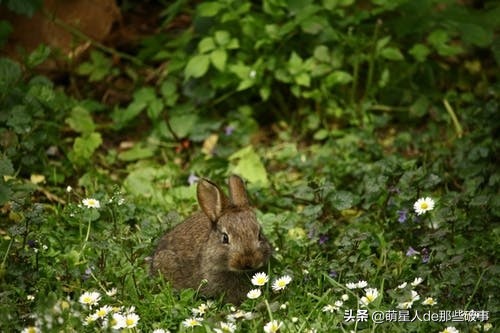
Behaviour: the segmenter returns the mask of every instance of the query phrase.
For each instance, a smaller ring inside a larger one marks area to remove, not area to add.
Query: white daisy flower
[[[112,307],[108,305],[106,305],[100,308],[94,313],[96,317],[103,319],[105,317],[111,312],[112,312]]]
[[[333,313],[337,310],[338,310],[338,308],[330,304],[327,305],[322,308],[323,313],[324,312],[328,312]]]
[[[137,314],[133,313],[129,313],[125,315],[125,328],[131,328],[136,327],[138,322],[140,319],[140,318]]]
[[[279,291],[285,289],[288,284],[292,281],[292,279],[288,274],[277,279],[273,282],[272,287],[273,291]]]
[[[100,203],[97,199],[91,198],[86,198],[82,200],[82,203],[85,207],[90,208],[100,208]]]
[[[409,301],[407,302],[398,303],[397,308],[402,309],[410,309],[412,307],[413,303],[414,302]]]
[[[220,328],[214,328],[214,331],[217,333],[231,333],[235,332],[236,328],[236,326],[234,323],[228,322],[220,322],[219,324]]]
[[[360,305],[361,304],[365,306],[373,302],[379,295],[378,290],[375,288],[366,288],[365,291],[365,296],[361,297],[360,301]]]
[[[396,288],[401,289],[402,289],[406,287],[407,286],[407,282],[405,282],[401,284]]]
[[[255,299],[261,296],[262,293],[260,289],[251,289],[247,294],[247,298],[251,299]]]
[[[113,313],[111,321],[111,325],[112,329],[118,330],[126,327],[127,326],[125,318],[126,317],[119,313]]]
[[[348,294],[343,294],[341,297],[341,298],[343,301],[347,301],[349,298]]]
[[[269,278],[267,274],[263,272],[259,272],[255,274],[254,275],[251,280],[251,283],[256,286],[262,286],[266,284],[268,282]]]
[[[361,280],[362,281],[358,281],[357,286],[357,287],[361,289],[366,287],[368,285],[367,281]]]
[[[185,319],[182,323],[182,325],[185,327],[191,328],[197,326],[201,326],[202,318],[193,317]]]
[[[163,329],[159,328],[161,329],[155,329],[151,332],[154,333],[170,333],[170,331],[168,330]]]
[[[358,288],[358,284],[357,283],[349,282],[351,283],[347,283],[346,286],[349,289],[354,289]]]
[[[411,291],[411,301],[414,302],[420,299],[420,297],[416,291],[412,290]]]
[[[429,197],[424,197],[426,198],[421,198],[416,201],[413,206],[414,210],[417,215],[421,215],[429,211],[434,209],[435,203],[433,199]]]
[[[115,294],[116,296],[117,290],[117,289],[113,287],[114,288],[109,289],[111,290],[106,291],[106,295],[110,297],[114,296]]]
[[[98,304],[99,301],[101,297],[99,292],[86,292],[80,296],[79,301],[81,303],[85,305],[87,305],[91,307]]]
[[[458,331],[455,327],[451,326],[446,327],[443,331],[439,332],[441,333],[459,333],[459,329]]]
[[[283,323],[279,321],[275,320],[273,320],[269,322],[264,326],[264,332],[267,333],[275,333],[279,330]]]
[[[427,297],[422,303],[424,305],[428,305],[432,306],[438,303],[431,297]]]
[[[421,277],[417,277],[412,283],[411,281],[411,285],[414,287],[418,285],[423,282],[423,279]]]
[[[24,333],[40,333],[41,331],[40,329],[34,326],[32,326],[24,328],[21,332]]]

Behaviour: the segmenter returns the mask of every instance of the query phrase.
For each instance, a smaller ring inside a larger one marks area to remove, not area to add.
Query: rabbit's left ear
[[[201,179],[198,183],[197,190],[197,194],[198,202],[202,210],[212,222],[215,222],[222,214],[223,209],[228,205],[228,199],[217,185],[206,179]]]
[[[249,205],[249,202],[244,182],[239,176],[235,175],[231,175],[229,179],[229,188],[230,196],[232,203],[236,206],[245,206]]]

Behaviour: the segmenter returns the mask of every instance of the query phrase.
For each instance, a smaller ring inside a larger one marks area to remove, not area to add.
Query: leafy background
[[[497,263],[500,228],[498,114],[500,43],[498,35],[500,8],[496,1],[270,0],[261,2],[224,0],[197,2],[178,0],[171,3],[125,1],[120,4],[123,16],[147,9],[157,25],[128,46],[95,44],[85,60],[69,68],[62,78],[41,75],[36,66],[61,55],[42,45],[21,60],[0,58],[0,260],[0,329],[9,333],[35,324],[45,331],[93,331],[99,328],[81,324],[85,310],[76,300],[85,291],[118,288],[113,305],[134,306],[141,318],[137,330],[148,331],[160,327],[174,331],[185,329],[181,323],[201,301],[194,291],[173,292],[164,280],[149,276],[148,260],[160,235],[196,209],[194,177],[207,177],[222,184],[229,173],[241,174],[248,182],[249,192],[267,235],[276,249],[268,274],[293,276],[293,281],[286,293],[265,293],[267,310],[250,300],[240,307],[257,313],[255,318],[237,323],[241,330],[259,330],[273,317],[283,321],[285,331],[317,330],[418,332],[443,330],[446,324],[434,322],[346,324],[342,311],[332,314],[321,310],[345,293],[345,283],[364,279],[383,294],[369,309],[393,310],[405,296],[395,287],[418,277],[425,278],[418,293],[438,300],[433,310],[489,310],[489,322],[497,328],[499,271]],[[40,1],[1,1],[0,5],[22,15],[32,15],[42,6]],[[210,318],[194,330],[212,332],[217,318],[233,310],[218,301]],[[412,203],[426,195],[436,200],[436,209],[422,216],[415,216]],[[13,27],[6,21],[0,21],[0,44],[6,44]],[[461,330],[482,332],[485,323],[452,323]],[[80,204],[86,196],[100,200],[100,209],[88,209]],[[114,101],[105,98],[112,92],[124,97]],[[427,310],[419,301],[413,309]]]

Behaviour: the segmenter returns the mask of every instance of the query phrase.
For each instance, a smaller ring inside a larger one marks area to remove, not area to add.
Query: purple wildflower
[[[398,222],[400,223],[404,223],[406,221],[407,217],[408,210],[406,209],[402,209],[404,210],[399,210],[397,211],[398,217]]]
[[[224,129],[226,137],[227,136],[231,136],[235,129],[235,127],[231,125],[227,125]]]
[[[428,263],[430,258],[429,250],[427,248],[423,248],[421,252],[422,252],[422,262],[424,263]]]
[[[406,254],[406,256],[411,257],[409,256],[413,256],[419,254],[419,252],[414,249],[410,246],[407,251]]]
[[[188,181],[189,185],[193,185],[195,183],[199,180],[199,176],[198,178],[195,174],[191,173],[190,174],[187,181]]]
[[[335,278],[339,275],[338,274],[335,270],[331,270],[329,273],[329,276],[333,278]]]
[[[323,234],[321,234],[318,241],[319,244],[325,244],[329,239],[329,237],[327,235]]]

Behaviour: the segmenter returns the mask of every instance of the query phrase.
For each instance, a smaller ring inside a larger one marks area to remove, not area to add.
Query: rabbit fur
[[[197,198],[201,210],[188,218],[162,237],[153,256],[151,268],[153,273],[159,272],[169,281],[175,289],[190,288],[196,289],[201,286],[200,292],[204,295],[210,297],[218,297],[224,294],[224,300],[231,303],[238,304],[244,299],[247,292],[251,289],[249,273],[257,270],[266,264],[271,254],[271,246],[263,234],[254,212],[250,205],[243,180],[235,174],[229,178],[230,199],[226,196],[217,185],[206,179],[200,179],[197,186]]]

